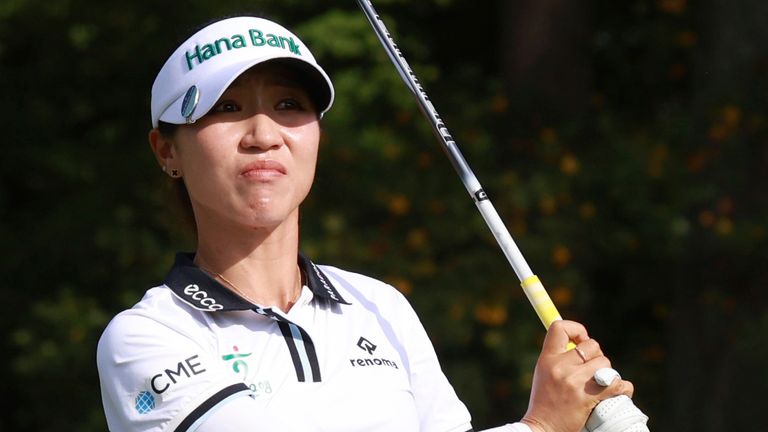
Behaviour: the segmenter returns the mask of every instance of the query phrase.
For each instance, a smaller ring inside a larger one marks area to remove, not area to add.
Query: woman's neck
[[[277,306],[286,313],[293,306],[301,291],[301,275],[298,269],[297,259],[298,251],[298,210],[278,226],[270,229],[264,229],[245,227],[236,227],[226,224],[207,224],[198,222],[198,247],[194,262],[224,286],[253,303],[265,306]]]

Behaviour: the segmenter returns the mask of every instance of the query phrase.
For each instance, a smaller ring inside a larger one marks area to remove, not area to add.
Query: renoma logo
[[[374,350],[377,348],[373,343],[361,336],[357,343],[357,346],[366,351],[370,354],[372,355]]]
[[[352,366],[355,367],[380,366],[386,366],[399,369],[397,363],[391,360],[383,358],[367,358],[349,359]],[[364,337],[360,337],[357,343],[357,347],[367,352],[371,357],[377,348],[375,344]]]

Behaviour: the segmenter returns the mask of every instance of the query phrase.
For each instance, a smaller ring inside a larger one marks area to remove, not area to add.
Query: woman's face
[[[290,78],[292,71],[283,66],[268,63],[250,69],[237,78],[208,113],[194,124],[179,127],[174,137],[173,151],[188,190],[199,228],[207,219],[219,224],[224,220],[254,228],[268,228],[277,226],[291,216],[297,216],[298,207],[308,194],[314,177],[320,133],[317,113],[311,99],[303,87],[295,80]]]

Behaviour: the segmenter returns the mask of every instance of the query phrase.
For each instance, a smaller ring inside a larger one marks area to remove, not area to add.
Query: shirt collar
[[[193,263],[194,253],[177,253],[174,264],[164,280],[165,284],[183,301],[198,310],[207,311],[249,310],[260,306],[252,304],[221,284]],[[314,295],[337,303],[348,304],[343,298],[327,277],[312,261],[302,254],[298,254],[298,264],[306,278],[306,284]]]

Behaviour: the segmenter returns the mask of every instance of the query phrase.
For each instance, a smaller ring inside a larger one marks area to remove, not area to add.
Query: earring
[[[176,178],[180,177],[180,173],[178,169],[172,169],[170,172],[170,177],[175,178]],[[168,173],[168,167],[164,165],[162,166],[162,170],[164,173]]]

